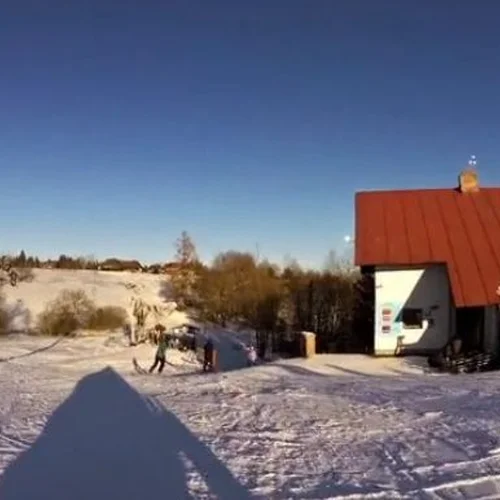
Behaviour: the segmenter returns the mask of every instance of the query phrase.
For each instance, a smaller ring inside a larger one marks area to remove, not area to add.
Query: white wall
[[[397,347],[398,337],[402,337],[402,344],[405,350],[424,351],[443,347],[450,338],[450,292],[448,275],[444,265],[433,265],[426,268],[392,268],[388,269],[376,268],[375,276],[375,354],[384,355],[394,355]],[[403,307],[409,308],[422,309],[424,314],[423,329],[404,329],[401,322],[400,313]],[[382,315],[382,310],[392,311],[391,320],[384,323]],[[382,332],[383,323],[389,326],[390,331]]]

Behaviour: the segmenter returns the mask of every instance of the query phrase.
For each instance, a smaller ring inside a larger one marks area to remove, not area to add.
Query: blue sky
[[[184,228],[193,236],[204,260],[227,248],[255,251],[278,262],[288,253],[307,265],[321,265],[330,248],[344,253],[343,235],[353,233],[353,198],[355,190],[455,186],[457,174],[472,153],[477,155],[482,184],[500,185],[500,35],[498,31],[499,2],[411,1],[255,0],[88,1],[78,2],[13,0],[2,3],[0,21],[0,167],[2,190],[0,201],[1,252],[25,250],[46,257],[60,254],[135,257],[148,262],[172,258],[174,241]]]

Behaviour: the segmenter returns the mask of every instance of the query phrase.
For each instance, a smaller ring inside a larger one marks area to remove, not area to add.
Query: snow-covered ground
[[[64,290],[82,290],[99,306],[119,306],[125,308],[131,317],[135,300],[139,299],[158,310],[158,314],[150,314],[148,321],[152,324],[160,321],[168,327],[177,325],[186,321],[186,315],[175,310],[175,306],[167,301],[167,282],[165,276],[142,273],[122,272],[107,272],[80,270],[50,270],[36,269],[34,273],[34,280],[30,282],[21,282],[15,287],[6,284],[2,289],[8,304],[15,311],[14,318],[14,329],[21,331],[35,328],[38,314]]]
[[[155,351],[151,346],[125,347],[120,339],[91,338],[65,339],[54,345],[50,338],[11,337],[0,342],[0,429],[0,500],[52,499],[133,500],[145,498],[298,499],[355,498],[489,499],[500,498],[500,380],[497,373],[457,376],[428,374],[420,361],[413,359],[373,359],[362,356],[324,355],[311,360],[288,360],[246,369],[207,375],[192,373],[199,368],[191,356],[168,350],[168,364],[163,375],[140,376],[132,370],[133,355],[146,367]],[[231,347],[231,333],[212,331],[220,348],[232,358],[227,367],[240,367],[242,352]]]

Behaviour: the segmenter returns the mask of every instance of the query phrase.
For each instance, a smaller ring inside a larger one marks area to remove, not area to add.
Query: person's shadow
[[[211,494],[220,499],[243,500],[252,498],[250,494],[236,479],[218,458],[185,427],[176,416],[138,393],[112,369],[108,368],[81,379],[73,392],[53,413],[42,433],[32,446],[11,463],[0,477],[0,499],[5,500],[67,500],[107,500],[111,499],[130,500],[165,498],[180,500],[193,498],[188,489],[184,459],[189,460],[205,480]]]

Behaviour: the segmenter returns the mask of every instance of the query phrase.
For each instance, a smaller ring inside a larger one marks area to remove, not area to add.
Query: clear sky
[[[1,252],[25,250],[46,257],[60,254],[132,257],[148,262],[172,258],[175,239],[184,228],[193,236],[204,259],[228,248],[255,251],[257,244],[261,255],[280,262],[287,253],[308,265],[321,265],[329,249],[344,252],[343,236],[353,232],[353,196],[359,189],[455,186],[457,174],[472,154],[477,154],[481,183],[500,185],[500,2],[439,0],[250,0],[97,0],[75,1],[5,0],[0,7],[0,168],[2,188],[0,199]]]

